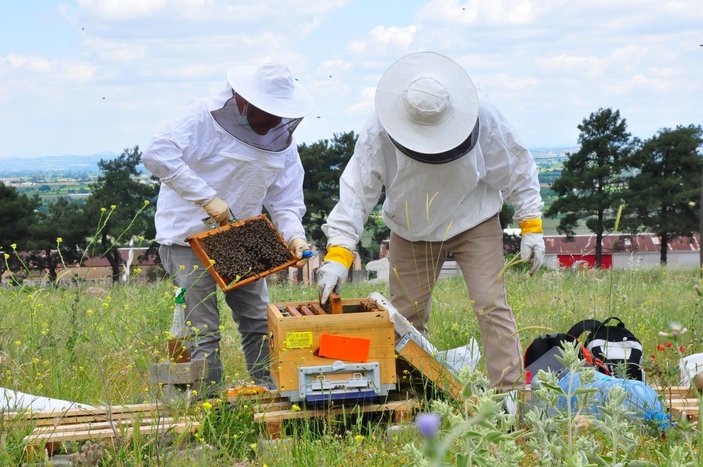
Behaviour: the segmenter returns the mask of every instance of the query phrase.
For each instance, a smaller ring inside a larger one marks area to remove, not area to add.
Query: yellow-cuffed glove
[[[227,224],[229,217],[230,209],[227,203],[219,197],[215,196],[210,202],[206,203],[203,207],[209,216],[215,220],[218,224],[223,225]]]
[[[353,253],[346,248],[339,246],[333,246],[328,248],[328,252],[321,267],[317,270],[317,277],[318,291],[320,298],[320,303],[324,304],[328,301],[330,293],[334,291],[339,295],[342,288],[347,279],[349,269],[353,261]]]
[[[517,223],[521,229],[521,243],[520,247],[521,259],[530,263],[529,275],[534,274],[544,261],[545,251],[545,245],[543,237],[542,222],[539,217],[534,219],[528,219]]]
[[[293,238],[289,243],[288,247],[299,260],[301,260],[296,263],[296,267],[301,267],[307,263],[312,255],[309,244],[306,239],[300,238]]]

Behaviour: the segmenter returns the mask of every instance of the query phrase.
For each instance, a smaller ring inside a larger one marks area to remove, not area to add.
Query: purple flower
[[[432,412],[434,413],[421,413],[416,417],[416,421],[415,423],[418,430],[424,437],[429,438],[434,437],[438,433],[441,423],[441,417],[439,413]]]

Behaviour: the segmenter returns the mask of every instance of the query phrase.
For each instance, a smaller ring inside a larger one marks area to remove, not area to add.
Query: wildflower
[[[685,347],[682,345],[680,345],[679,348],[680,353],[685,353]]]
[[[225,330],[225,326],[224,325],[220,325],[219,328],[220,331],[224,331]]]
[[[117,205],[113,204],[110,206],[111,210],[115,210],[117,207]]]
[[[209,259],[209,263],[211,266],[215,264],[215,260],[213,259]]]
[[[185,265],[181,264],[180,266],[179,264],[179,270],[185,270]]]
[[[88,309],[86,312],[88,316],[92,316],[94,314],[94,310],[92,309]]]
[[[256,451],[257,449],[257,445],[256,443],[252,443],[251,442],[250,447],[253,451]]]
[[[436,436],[439,430],[441,422],[441,417],[439,413],[432,412],[434,413],[421,413],[417,416],[415,424],[419,431],[424,437],[429,438]]]
[[[695,201],[689,201],[688,205],[691,207],[694,207],[696,205]]]
[[[58,245],[59,244],[63,242],[63,241],[62,237],[57,237],[56,241]]]
[[[106,210],[106,208],[105,207],[101,207],[100,211],[102,212],[100,213],[104,213]]]
[[[665,349],[665,347],[660,344],[657,345],[657,350],[660,351],[664,351]]]
[[[148,206],[150,205],[150,201],[148,200],[144,200],[144,206]]]
[[[664,345],[668,348],[672,346],[672,343],[670,342],[666,342]]]
[[[687,328],[683,327],[680,323],[672,322],[670,325],[672,332],[672,336],[674,337],[678,337],[678,336],[687,332]]]
[[[293,412],[297,412],[301,411],[301,407],[296,404],[292,404],[291,409]]]
[[[361,443],[366,438],[363,435],[359,434],[357,434],[354,438],[354,439],[357,443]]]
[[[205,411],[209,411],[212,409],[212,405],[210,402],[206,401],[204,402],[203,402],[202,406]]]
[[[5,260],[9,259],[10,257],[10,255],[6,253],[4,253],[4,256]]]
[[[11,250],[16,250],[17,246],[16,243],[14,243],[9,246],[13,249]]]

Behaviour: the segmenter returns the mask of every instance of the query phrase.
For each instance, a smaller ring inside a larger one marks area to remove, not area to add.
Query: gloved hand
[[[317,271],[318,292],[320,296],[320,303],[325,305],[329,298],[329,294],[334,291],[339,295],[342,288],[347,279],[349,269],[352,265],[354,256],[352,251],[347,248],[340,246],[330,246],[321,267]]]
[[[296,263],[296,267],[301,267],[307,263],[312,255],[309,244],[305,239],[301,238],[293,238],[289,243],[288,247],[299,260],[301,260]]]
[[[318,291],[320,298],[320,303],[323,304],[327,303],[330,293],[334,291],[338,294],[340,293],[343,286],[347,279],[348,273],[348,268],[344,265],[335,261],[325,261],[321,267],[317,270],[317,277]]]
[[[545,254],[545,245],[543,237],[541,219],[530,219],[519,223],[522,235],[520,249],[521,259],[530,263],[529,275],[534,274],[543,263]]]
[[[530,275],[534,274],[544,261],[545,251],[545,246],[543,236],[541,233],[527,233],[522,236],[520,248],[521,255],[521,259],[530,263]]]
[[[227,224],[229,217],[230,213],[230,209],[227,203],[219,197],[215,196],[210,202],[206,203],[203,207],[206,211],[208,215],[221,225]]]

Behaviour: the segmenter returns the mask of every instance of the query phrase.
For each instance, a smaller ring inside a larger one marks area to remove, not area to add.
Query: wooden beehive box
[[[296,257],[287,247],[283,239],[269,219],[264,214],[227,224],[186,238],[193,250],[221,288],[226,292],[291,266],[298,261]]]
[[[380,379],[379,383],[383,390],[395,389],[396,379],[395,350],[395,330],[387,310],[371,299],[346,299],[341,301],[341,313],[327,313],[317,302],[292,302],[268,305],[268,322],[270,338],[271,374],[281,394],[294,400],[304,399],[300,386],[300,375],[308,368],[321,368],[332,365],[337,361],[345,363],[352,367],[356,364],[360,366],[378,364]],[[321,336],[327,340],[332,339],[349,343],[347,348],[340,349],[343,355],[355,355],[355,351],[362,347],[368,352],[363,359],[346,360],[327,356],[321,356]],[[357,345],[360,341],[366,345]]]

